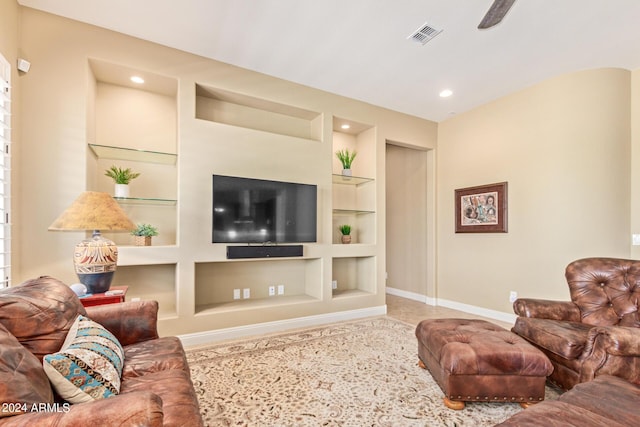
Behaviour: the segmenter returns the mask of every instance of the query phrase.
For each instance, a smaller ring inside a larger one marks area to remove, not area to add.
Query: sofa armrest
[[[589,331],[589,336],[585,353],[597,351],[598,347],[601,348],[609,354],[617,356],[625,356],[640,357],[640,328],[615,326],[607,326],[603,327],[595,327]]]
[[[157,325],[157,321],[158,305],[157,301],[146,300],[142,301],[128,302],[88,307],[86,308],[87,316],[91,319],[99,323],[113,333],[123,346],[158,338]]]
[[[640,328],[615,326],[606,326],[602,327],[595,327],[590,330],[586,346],[582,356],[583,361],[580,374],[580,382],[592,381],[596,376],[608,374],[622,378],[636,384],[640,384]]]
[[[513,303],[513,309],[516,315],[523,317],[538,318],[556,320],[560,320],[576,322],[581,322],[581,316],[579,308],[573,302],[536,299],[520,298]]]
[[[139,391],[122,394],[114,397],[81,404],[51,404],[47,407],[45,403],[40,407],[30,407],[28,412],[22,414],[4,418],[0,418],[0,426],[35,426],[54,425],[58,427],[68,427],[98,425],[108,420],[109,425],[126,426],[140,426],[159,427],[163,425],[163,414],[162,401],[160,397],[148,391]]]

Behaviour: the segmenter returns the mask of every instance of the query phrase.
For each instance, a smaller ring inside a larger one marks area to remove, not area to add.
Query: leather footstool
[[[466,402],[516,402],[525,407],[531,404],[544,400],[546,378],[553,370],[552,364],[542,352],[515,334],[489,322],[481,320],[457,319],[429,319],[419,322],[415,332],[418,342],[418,353],[421,367],[427,368],[446,396],[443,403],[451,409],[463,409]]]

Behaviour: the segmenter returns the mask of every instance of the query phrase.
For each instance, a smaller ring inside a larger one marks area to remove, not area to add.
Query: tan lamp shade
[[[77,244],[74,253],[74,266],[80,282],[85,285],[90,294],[106,292],[109,288],[117,266],[118,250],[114,242],[101,236],[99,230],[118,231],[132,230],[136,227],[112,196],[107,193],[87,191],[81,194],[48,228],[52,231],[93,230],[93,237]]]
[[[116,231],[124,231],[136,229],[136,225],[130,220],[114,198],[108,193],[101,192],[85,191],[54,221],[47,230],[54,231],[91,230]]]

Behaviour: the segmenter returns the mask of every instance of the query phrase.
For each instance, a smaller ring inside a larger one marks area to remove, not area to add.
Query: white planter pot
[[[127,184],[115,184],[115,186],[114,197],[119,198],[125,198],[129,197],[129,185]]]
[[[352,175],[352,170],[350,169],[343,169],[342,171],[342,175],[345,176],[351,177]]]

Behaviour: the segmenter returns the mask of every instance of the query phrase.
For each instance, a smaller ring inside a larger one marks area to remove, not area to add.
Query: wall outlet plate
[[[332,283],[332,288],[333,290],[337,289],[337,280],[333,280]]]
[[[277,290],[278,295],[284,295],[285,291],[285,289],[284,285],[278,285]]]
[[[233,292],[233,299],[236,300],[241,298],[240,289],[234,289]]]
[[[250,289],[248,288],[244,288],[243,291],[243,299],[249,299],[250,297]]]
[[[268,295],[271,296],[275,296],[276,292],[275,286],[269,286],[268,291]]]
[[[516,302],[514,301],[518,299],[518,295],[516,291],[511,291],[509,296],[509,300],[511,303]]]

